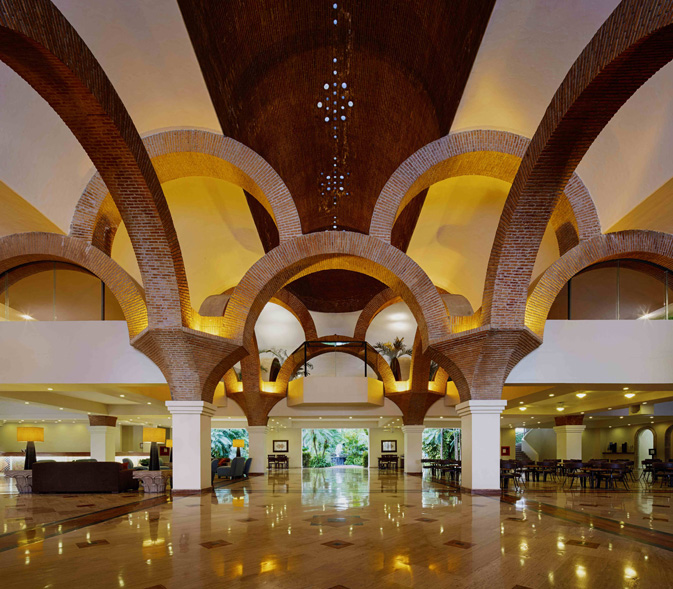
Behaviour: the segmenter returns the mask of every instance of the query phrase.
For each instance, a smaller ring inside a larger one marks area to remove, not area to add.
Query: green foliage
[[[331,456],[336,453],[337,449],[341,444],[340,455],[345,457],[345,465],[363,465],[363,454],[367,454],[368,431],[363,429],[347,429],[343,430],[331,429],[313,429],[311,430],[303,430],[303,459],[302,464],[306,466],[306,455],[309,454],[308,465],[312,467],[320,467],[331,466]]]
[[[287,349],[275,348],[270,348],[268,349],[260,350],[259,354],[261,355],[267,353],[278,359],[282,367],[289,356]],[[300,377],[309,376],[310,372],[315,367],[309,362],[307,362],[305,367],[304,363],[301,363],[294,374],[290,377],[290,381]]]
[[[309,465],[311,457],[309,450],[307,447],[303,447],[302,450],[302,466],[305,467],[309,467]]]
[[[459,443],[460,430],[456,429],[442,429],[430,428],[423,431],[422,447],[423,457],[431,459],[438,459],[459,458],[456,455]]]
[[[411,356],[412,352],[412,348],[408,347],[404,344],[404,338],[396,337],[393,342],[378,342],[374,345],[374,349],[391,362],[396,358],[407,355]]]
[[[523,440],[524,436],[527,431],[525,428],[516,428],[515,433],[515,444],[520,444]]]
[[[328,467],[332,466],[331,462],[325,458],[321,456],[314,456],[310,458],[309,467],[314,468],[321,468]]]
[[[362,455],[361,465],[365,468],[367,468],[369,464],[368,459],[368,452],[369,451],[365,450]]]
[[[142,466],[149,466],[149,464],[150,460],[148,458],[144,458],[139,460],[139,465]]]
[[[233,428],[235,429],[211,429],[211,456],[218,458],[233,458],[236,452],[233,446],[233,439],[241,439],[245,440],[247,446],[248,434],[245,429]]]

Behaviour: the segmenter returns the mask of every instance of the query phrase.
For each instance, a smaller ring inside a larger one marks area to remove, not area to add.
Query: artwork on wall
[[[288,440],[273,440],[273,453],[284,453],[289,452],[289,444]]]
[[[501,446],[501,456],[510,456],[510,446]]]
[[[382,440],[381,443],[381,452],[383,453],[387,452],[396,453],[397,451],[397,441],[395,440]]]

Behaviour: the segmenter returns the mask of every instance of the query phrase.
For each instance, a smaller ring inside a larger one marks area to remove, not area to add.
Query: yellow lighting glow
[[[624,395],[626,398],[630,398],[629,399],[634,397],[636,395],[633,393],[628,393]]]
[[[172,439],[168,439],[167,441],[166,439],[166,447],[171,448],[173,447],[173,441]]]
[[[519,410],[522,411],[526,411],[527,409],[527,407],[523,406],[524,407],[519,407]]]
[[[238,448],[243,448],[244,446],[244,440],[242,439],[234,439],[233,442],[233,447]]]
[[[38,427],[17,427],[17,442],[44,442],[44,428]]]
[[[162,428],[157,428],[143,427],[143,442],[151,442],[164,443],[166,439],[166,430]]]
[[[576,396],[581,399],[585,397],[586,395],[586,393],[577,393]]]

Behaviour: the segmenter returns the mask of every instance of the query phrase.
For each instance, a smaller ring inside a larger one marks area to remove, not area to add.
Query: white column
[[[503,400],[472,400],[456,404],[456,410],[461,419],[462,470],[461,479],[461,487],[468,491],[492,492],[500,493],[500,415],[508,403]]]
[[[424,429],[424,425],[406,425],[401,427],[404,434],[404,447],[405,473],[422,473],[422,436]]]
[[[98,425],[94,426],[89,426],[90,436],[90,452],[91,458],[94,458],[100,462],[115,462],[116,436],[116,427],[112,426]]]
[[[210,488],[212,484],[211,479],[211,418],[216,409],[215,405],[202,401],[167,401],[166,406],[172,415],[173,455],[173,491],[196,491]]]
[[[553,427],[556,435],[557,458],[565,460],[576,459],[582,459],[582,433],[586,427],[585,425],[562,425]]]
[[[250,473],[265,473],[268,453],[267,452],[267,442],[268,426],[248,426],[247,429],[249,438],[248,451],[248,456],[252,458],[250,469]]]

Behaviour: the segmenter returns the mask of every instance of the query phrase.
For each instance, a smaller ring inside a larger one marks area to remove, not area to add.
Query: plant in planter
[[[406,355],[411,356],[412,354],[412,348],[408,347],[404,344],[404,337],[400,338],[396,337],[393,342],[378,342],[374,345],[374,349],[387,359],[389,363],[394,376],[395,380],[401,380],[401,370],[398,358]]]
[[[265,354],[271,354],[274,358],[271,369],[269,381],[275,381],[280,369],[290,355],[286,349],[274,348],[270,348],[259,351],[260,355]],[[309,370],[313,370],[313,366],[310,362],[306,364],[306,374],[304,365],[302,362],[296,371],[290,378],[290,380],[294,380],[297,378],[307,376],[309,375]],[[263,371],[267,371],[264,367]]]

